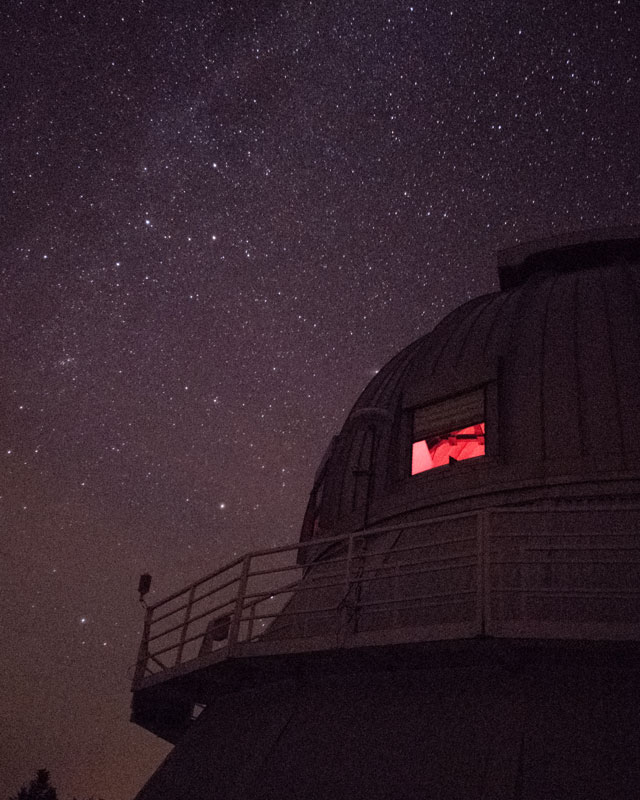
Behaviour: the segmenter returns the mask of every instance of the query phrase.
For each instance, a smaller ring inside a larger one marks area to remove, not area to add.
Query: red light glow
[[[460,461],[485,455],[485,423],[480,423],[447,434],[431,437],[414,442],[412,456],[412,476],[436,467],[449,465],[453,461]]]

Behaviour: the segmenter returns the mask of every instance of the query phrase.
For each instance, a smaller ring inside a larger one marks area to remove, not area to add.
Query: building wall
[[[495,649],[478,646],[475,651],[451,653],[446,657],[404,656],[404,666],[390,658],[384,671],[337,675],[314,673],[300,674],[297,679],[219,698],[204,712],[138,796],[137,800],[378,800],[547,800],[630,800],[640,784],[640,741],[636,733],[640,714],[640,676],[627,662],[629,651],[594,649],[572,653],[504,647]]]

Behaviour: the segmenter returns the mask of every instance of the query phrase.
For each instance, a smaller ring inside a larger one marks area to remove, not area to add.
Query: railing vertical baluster
[[[244,607],[244,603],[247,587],[252,554],[250,553],[244,557],[242,564],[242,569],[239,581],[235,608],[233,614],[228,637],[228,655],[232,657],[237,649],[240,628]]]
[[[251,607],[249,620],[247,637],[247,641],[252,641],[253,635],[253,631],[255,620],[255,616],[256,602],[252,602]]]
[[[187,634],[196,586],[192,586],[188,597],[187,606],[185,610],[185,616],[180,636],[180,640],[177,651],[175,664],[178,665],[182,662],[182,657],[185,641],[187,637]]]
[[[351,577],[351,564],[353,556],[354,540],[354,533],[349,534],[348,547],[345,571],[345,599],[350,591]]]
[[[145,677],[147,661],[149,656],[148,649],[148,642],[149,638],[153,612],[152,608],[146,609],[142,638],[139,649],[134,676],[134,686]]]
[[[350,616],[349,611],[349,596],[351,588],[351,563],[353,555],[354,539],[354,533],[349,533],[348,546],[345,566],[344,587],[344,594],[341,602],[338,607],[340,611],[338,622],[339,628],[337,632],[338,644],[343,645],[348,633],[348,625]]]

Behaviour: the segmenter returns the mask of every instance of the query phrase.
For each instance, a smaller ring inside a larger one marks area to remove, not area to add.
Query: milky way
[[[635,0],[438,2],[204,2],[53,2],[12,0],[2,6],[0,269],[2,536],[0,543],[3,687],[0,697],[0,794],[8,795],[45,765],[63,797],[96,795],[121,800],[130,798],[170,748],[128,721],[129,683],[143,617],[135,591],[139,573],[152,572],[154,600],[248,549],[296,539],[315,467],[361,388],[387,359],[466,299],[495,289],[495,251],[521,241],[577,229],[638,223],[639,6]]]

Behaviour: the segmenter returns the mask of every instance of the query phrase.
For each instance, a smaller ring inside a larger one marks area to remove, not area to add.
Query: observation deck
[[[478,642],[506,640],[524,645],[533,641],[640,642],[640,507],[551,503],[531,507],[497,508],[372,528],[338,536],[250,552],[148,608],[132,688],[132,721],[175,743],[203,708],[216,696],[243,689],[256,689],[302,670],[355,671],[416,656],[455,651]]]

